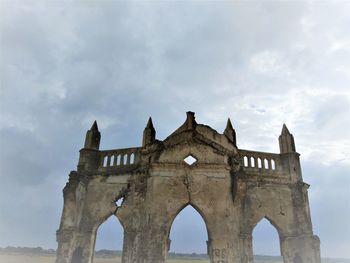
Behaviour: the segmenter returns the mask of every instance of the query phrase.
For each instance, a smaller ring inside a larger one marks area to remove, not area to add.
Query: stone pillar
[[[241,258],[241,263],[253,263],[254,261],[253,254],[252,239],[252,235],[250,234],[242,234],[239,236],[241,249],[240,248]]]
[[[208,241],[209,249],[209,254],[210,262],[213,263],[239,263],[239,257],[236,252],[236,251],[231,243],[227,238],[223,237],[224,238],[219,238],[211,239],[209,243]]]
[[[320,241],[318,237],[314,235],[303,235],[305,236],[291,237],[281,237],[281,252],[285,263],[321,263],[320,256]]]
[[[85,231],[77,233],[66,231],[57,233],[57,237],[59,244],[57,254],[56,263],[92,263],[93,259],[94,249],[95,243],[96,231]]]
[[[74,231],[72,228],[71,230],[67,229],[65,230],[58,230],[56,234],[56,238],[58,243],[58,246],[56,258],[56,263],[70,263],[71,261],[71,257],[73,252],[72,247],[74,236]]]
[[[130,199],[126,198],[123,203],[121,207],[118,208],[115,214],[123,226],[124,234],[123,242],[122,263],[146,263],[142,260],[146,257],[145,254],[145,247],[148,241],[145,237],[145,231],[143,226],[145,225],[143,207],[139,206],[138,202],[131,198]]]
[[[92,263],[93,259],[94,249],[95,243],[96,231],[90,230],[92,231],[83,231],[75,234],[73,239],[70,235],[74,232],[68,233],[63,232],[58,234],[59,244],[59,248],[57,252],[57,256],[56,263]]]
[[[150,229],[149,234],[147,240],[147,246],[146,250],[147,258],[144,262],[151,263],[163,263],[165,262],[168,249],[168,240],[167,235],[164,230],[163,232],[161,229]]]
[[[137,224],[124,224],[124,239],[123,248],[122,263],[164,263],[168,249],[168,239],[166,231],[164,231],[166,225],[159,224],[157,220],[148,222],[142,221]]]
[[[66,185],[63,191],[64,202],[59,231],[58,229],[56,233],[56,237],[58,244],[56,263],[71,263],[71,258],[74,248],[75,241],[76,231],[77,214],[80,212],[76,210],[77,204],[81,207],[82,205],[76,195],[79,184],[78,176],[76,172],[71,172],[69,176],[69,181]],[[78,192],[83,193],[83,189]]]
[[[143,240],[142,236],[142,232],[137,230],[130,227],[125,227],[124,225],[124,238],[123,242],[122,263],[139,263],[143,262],[142,259],[144,256],[144,252],[142,246]]]
[[[225,218],[225,211],[217,211],[217,214],[213,214],[207,217],[207,224],[209,236],[208,249],[210,261],[212,263],[240,263],[240,256],[239,239],[237,234],[237,230],[232,220],[227,217]]]
[[[91,228],[92,229],[88,229],[81,232],[77,235],[77,243],[76,241],[77,246],[76,251],[81,249],[81,261],[77,260],[77,262],[73,262],[74,257],[74,251],[73,254],[72,259],[72,263],[92,263],[93,259],[94,251],[95,248],[96,230]]]

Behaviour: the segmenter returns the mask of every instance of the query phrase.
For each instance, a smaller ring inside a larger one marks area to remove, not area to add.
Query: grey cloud
[[[157,130],[157,138],[164,139],[184,121],[184,111],[195,110],[198,122],[209,124],[220,132],[224,130],[227,116],[231,118],[236,129],[239,147],[278,152],[277,139],[284,121],[295,135],[297,146],[306,165],[306,179],[312,183],[310,203],[316,214],[314,221],[315,232],[321,234],[324,256],[349,256],[344,248],[336,249],[337,245],[350,243],[340,231],[345,222],[339,219],[333,230],[339,237],[324,229],[331,219],[326,212],[336,199],[331,190],[324,195],[312,192],[318,187],[324,191],[330,183],[328,178],[339,178],[330,184],[344,196],[346,192],[343,188],[350,168],[345,165],[337,170],[324,164],[325,159],[332,165],[337,166],[348,150],[349,82],[348,16],[349,4],[294,2],[219,2],[171,2],[167,3],[113,2],[42,2],[2,1],[0,20],[1,44],[0,72],[1,84],[0,113],[1,178],[5,183],[1,185],[1,211],[0,226],[0,246],[33,244],[55,246],[53,234],[57,227],[62,204],[61,191],[69,171],[75,168],[79,149],[83,144],[86,130],[96,118],[102,131],[102,148],[140,146],[143,127],[151,114]],[[31,230],[24,229],[22,216],[10,211],[12,206],[30,216]],[[39,232],[43,224],[48,235],[36,238],[35,232]],[[14,191],[24,193],[15,200],[10,199]],[[339,214],[341,205],[334,206],[334,214]],[[193,220],[193,215],[183,215],[187,221]],[[11,236],[9,230],[16,228],[16,236]],[[105,232],[111,231],[112,227],[107,225]],[[45,210],[51,215],[44,218]],[[102,232],[102,239],[109,240]],[[348,158],[340,163],[348,164]]]

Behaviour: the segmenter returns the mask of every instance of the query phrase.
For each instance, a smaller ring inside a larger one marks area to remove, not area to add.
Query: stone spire
[[[150,117],[144,130],[143,135],[143,141],[142,146],[145,146],[149,144],[154,142],[155,140],[156,132],[153,125],[152,120],[152,118]]]
[[[293,135],[290,133],[286,125],[284,123],[283,125],[281,133],[281,134],[279,137],[279,141],[280,153],[283,153],[296,152],[295,144]]]
[[[87,149],[94,149],[98,150],[99,148],[101,135],[98,129],[98,126],[96,120],[95,120],[93,124],[90,129],[90,130],[87,131],[85,141],[84,148]]]
[[[236,146],[236,134],[234,129],[233,128],[232,124],[230,120],[230,118],[228,118],[226,127],[224,131],[224,134],[229,140],[230,141]]]

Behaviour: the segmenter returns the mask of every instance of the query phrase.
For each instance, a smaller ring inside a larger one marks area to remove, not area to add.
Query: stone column
[[[122,263],[139,263],[143,262],[142,259],[144,256],[144,254],[142,246],[143,240],[142,236],[142,232],[130,227],[125,227],[124,225],[124,237],[123,246],[122,259]]]
[[[80,245],[82,248],[83,253],[81,254],[83,255],[81,263],[92,263],[93,259],[94,252],[95,246],[96,234],[96,230],[94,229],[90,229],[80,233]]]
[[[212,239],[208,242],[209,250],[209,254],[210,262],[213,263],[239,263],[239,258],[233,246],[230,241],[226,238],[214,238],[216,239]]]
[[[122,263],[143,263],[147,261],[142,261],[143,258],[145,258],[145,250],[144,248],[148,241],[145,239],[144,220],[143,211],[143,207],[138,205],[132,198],[134,196],[130,196],[130,199],[126,199],[120,208],[117,209],[116,215],[123,227],[124,233],[123,246],[122,259]]]
[[[124,239],[123,248],[122,263],[164,263],[168,247],[168,239],[166,231],[164,231],[165,225],[161,224],[158,220],[147,222],[143,220],[137,223],[130,223],[123,224],[124,228]]]
[[[240,256],[239,239],[237,235],[237,231],[236,226],[232,223],[234,222],[227,217],[226,218],[224,213],[213,214],[207,217],[208,221],[207,225],[209,234],[208,251],[209,257],[211,263],[241,263]]]
[[[58,235],[59,245],[57,253],[56,263],[92,263],[95,243],[96,231],[84,231],[77,233],[66,231],[68,232],[59,232]]]
[[[56,237],[58,244],[57,254],[56,259],[56,263],[70,263],[72,254],[75,247],[75,242],[76,228],[77,220],[79,212],[76,208],[78,206],[82,207],[81,199],[77,198],[77,190],[79,187],[79,181],[77,173],[71,172],[69,176],[69,181],[66,185],[63,191],[64,202],[60,225],[59,229],[56,233]],[[81,190],[79,191],[82,196],[84,191],[82,185],[80,186]]]
[[[58,246],[56,258],[56,263],[70,263],[71,259],[70,261],[73,252],[72,247],[74,236],[74,231],[72,228],[71,230],[67,229],[65,230],[58,230],[56,234],[56,238],[58,243]]]
[[[241,249],[240,248],[241,259],[240,263],[253,263],[254,261],[253,254],[252,239],[252,235],[250,234],[241,234],[239,237],[240,241],[240,245]]]
[[[284,259],[284,263],[321,263],[320,256],[320,241],[318,237],[314,235],[303,235],[296,237],[281,237],[281,252]]]
[[[164,263],[165,261],[169,246],[168,235],[166,229],[167,229],[166,224],[166,219],[161,216],[157,216],[153,215],[153,221],[149,222],[148,223],[147,229],[145,229],[146,236],[145,249],[145,255],[146,257],[144,262],[151,263]]]

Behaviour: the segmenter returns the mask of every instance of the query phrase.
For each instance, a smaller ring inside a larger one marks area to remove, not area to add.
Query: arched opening
[[[258,158],[257,160],[258,168],[262,168],[262,163],[261,158]]]
[[[246,156],[245,155],[243,159],[244,161],[244,167],[248,167],[248,157]]]
[[[277,257],[275,259],[276,262],[284,262],[281,256],[280,247],[280,242],[279,235],[277,229],[273,226],[271,222],[264,217],[255,227],[253,231],[252,238],[253,252],[254,258],[254,262],[260,262],[266,260],[273,260],[272,256],[273,257]]]
[[[172,223],[169,235],[169,250],[166,262],[174,262],[170,259],[185,257],[193,259],[206,259],[208,255],[207,254],[207,247],[208,233],[207,229],[206,224],[202,217],[196,209],[192,205],[188,205],[180,211],[177,215]]]
[[[114,262],[116,263],[121,262],[122,251],[123,247],[123,240],[124,232],[123,228],[121,224],[116,216],[112,215],[103,223],[99,227],[96,234],[95,250],[94,257],[94,262],[99,262],[98,259],[101,258],[108,259],[108,262]]]
[[[275,162],[272,158],[271,161],[271,169],[274,170],[276,169],[275,164]]]
[[[106,167],[108,164],[108,156],[105,156],[103,160],[103,167]]]
[[[130,164],[134,164],[135,160],[135,155],[133,152],[130,156]]]
[[[116,165],[119,166],[121,163],[121,156],[120,153],[117,157],[116,161]]]
[[[251,167],[255,167],[255,161],[254,157],[252,157],[250,158],[251,166]]]
[[[269,163],[267,159],[264,159],[264,167],[265,169],[269,169]]]

